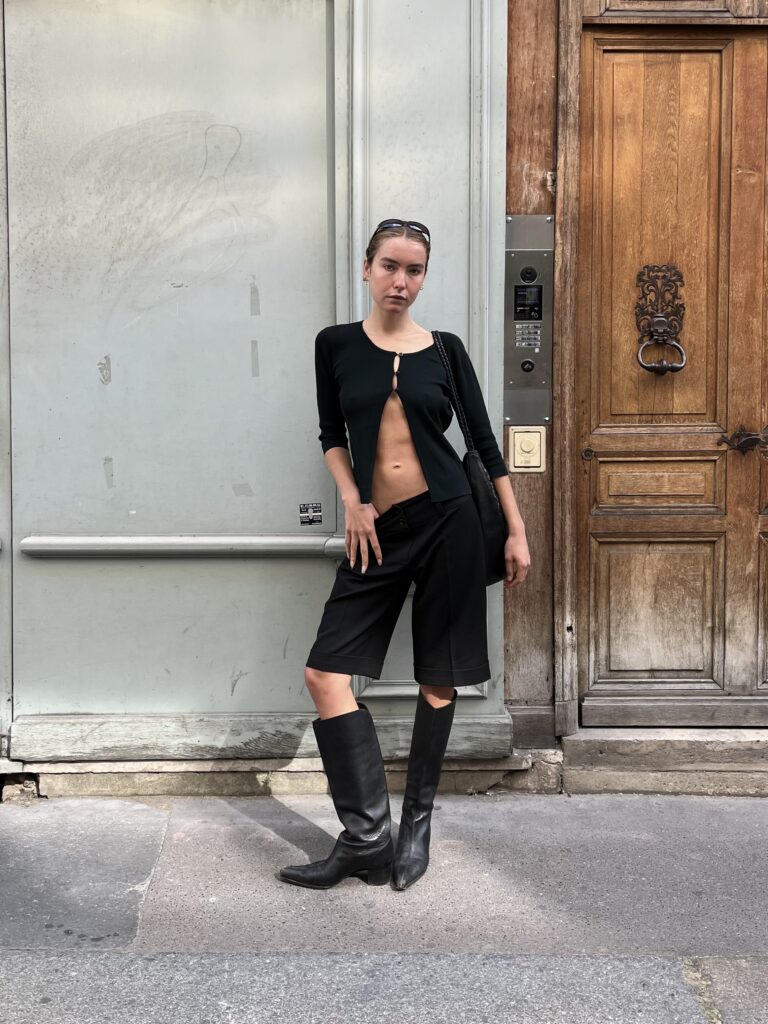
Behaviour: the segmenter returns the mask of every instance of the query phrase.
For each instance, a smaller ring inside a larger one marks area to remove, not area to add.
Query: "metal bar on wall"
[[[79,556],[111,557],[118,555],[167,557],[172,556],[199,557],[221,556],[254,557],[321,557],[342,558],[345,552],[343,536],[315,534],[310,536],[296,535],[88,535],[31,535],[22,539],[20,549],[23,554],[36,557]]]

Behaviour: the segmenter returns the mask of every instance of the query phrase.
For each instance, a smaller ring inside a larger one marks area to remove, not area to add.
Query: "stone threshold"
[[[38,797],[73,796],[127,796],[160,795],[225,796],[314,794],[327,792],[327,781],[320,757],[298,757],[290,759],[252,759],[40,762],[0,761],[0,781],[5,778],[1,800],[14,799],[25,778],[27,792],[30,778],[36,780]],[[444,762],[439,791],[446,793],[480,793],[516,790],[535,792],[559,792],[562,754],[559,749],[531,749],[517,750],[503,758],[448,759]],[[404,790],[407,770],[407,759],[385,760],[388,785],[392,793]]]
[[[515,748],[508,757],[447,759],[444,764],[440,792],[463,794],[518,792],[617,793],[768,796],[768,729],[720,728],[585,728],[562,738],[562,748]],[[12,799],[23,778],[28,794],[32,781],[38,796],[245,795],[275,795],[327,793],[327,782],[319,756],[285,758],[192,760],[29,762],[0,759],[0,784],[6,779],[0,800]],[[391,758],[385,762],[389,787],[395,793],[404,788],[408,760]]]
[[[689,795],[768,796],[768,728],[639,728],[586,728],[562,738],[564,791],[572,793],[630,792]]]

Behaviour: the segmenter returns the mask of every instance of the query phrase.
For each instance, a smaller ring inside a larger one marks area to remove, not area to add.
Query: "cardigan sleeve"
[[[508,470],[496,440],[489,418],[483,395],[472,363],[461,339],[456,336],[452,336],[455,340],[452,346],[454,357],[451,361],[456,386],[464,411],[473,442],[490,477],[494,478],[508,475]]]
[[[317,336],[315,342],[315,366],[317,401],[320,431],[318,439],[321,443],[323,453],[334,447],[349,448],[345,420],[340,404],[338,383],[335,376],[326,337],[322,330]]]

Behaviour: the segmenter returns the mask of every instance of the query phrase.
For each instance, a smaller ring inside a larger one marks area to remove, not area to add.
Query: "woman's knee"
[[[342,694],[351,684],[351,675],[347,674],[325,671],[305,666],[304,674],[305,684],[311,695],[315,699]]]
[[[430,684],[420,684],[420,690],[425,699],[434,707],[442,707],[451,703],[454,697],[455,689],[453,686],[441,686]]]

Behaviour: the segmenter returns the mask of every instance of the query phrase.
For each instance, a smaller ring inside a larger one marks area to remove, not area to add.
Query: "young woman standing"
[[[486,590],[481,527],[461,458],[443,435],[452,420],[449,383],[431,333],[411,320],[410,309],[424,285],[430,253],[430,233],[422,223],[390,219],[378,224],[366,251],[362,275],[370,290],[372,312],[365,321],[325,328],[315,339],[315,362],[321,446],[345,507],[345,559],[340,565],[306,664],[305,681],[320,716],[312,723],[336,810],[344,827],[327,859],[283,868],[278,875],[284,882],[326,889],[350,876],[404,890],[425,873],[429,860],[431,815],[455,709],[457,688],[490,679],[487,646]],[[412,580],[416,583],[412,608],[414,675],[419,687],[397,849],[392,843],[389,799],[379,743],[367,705],[357,702],[349,685],[355,672],[379,678],[391,636]],[[472,364],[460,339],[449,333],[442,335],[473,440],[499,496],[508,526],[505,587],[522,584],[531,565],[524,527]]]

